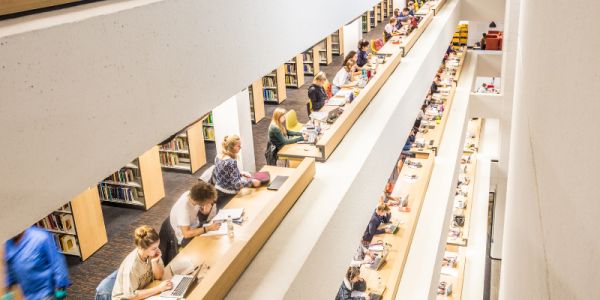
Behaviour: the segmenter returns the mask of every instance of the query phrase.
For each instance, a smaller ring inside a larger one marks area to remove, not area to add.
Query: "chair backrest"
[[[310,116],[312,112],[312,103],[309,99],[306,104],[307,111],[307,115]]]
[[[111,300],[112,292],[114,285],[116,281],[118,270],[115,270],[115,271],[102,280],[98,286],[97,285],[96,291],[95,300]]]
[[[292,109],[288,111],[285,116],[286,118],[286,128],[294,128],[298,123],[297,115],[295,111],[295,110]]]

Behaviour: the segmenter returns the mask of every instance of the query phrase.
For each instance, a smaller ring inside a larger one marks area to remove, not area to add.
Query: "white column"
[[[600,2],[579,0],[568,1],[569,14],[576,17],[576,26],[556,26],[555,17],[565,10],[563,6],[550,4],[545,0],[530,0],[521,2],[515,77],[515,94],[513,106],[509,164],[500,292],[500,299],[597,299],[600,279],[600,243],[598,231],[600,204],[600,188],[598,172],[600,166],[598,133],[600,128],[597,86],[600,62],[597,50],[600,45],[600,36],[591,32],[600,26],[600,20],[595,16],[600,9]],[[556,41],[559,36],[569,36],[568,42]]]
[[[247,88],[241,92],[228,99],[213,110],[213,118],[215,134],[215,143],[217,147],[217,153],[221,152],[221,144],[225,136],[235,134],[240,136],[241,140],[242,149],[238,158],[238,165],[241,170],[250,171],[255,171],[255,166],[254,147],[251,123],[249,98],[249,94]]]
[[[358,42],[362,37],[362,17],[359,17],[352,22],[348,24],[343,26],[344,46],[344,57],[352,50],[357,51]],[[329,74],[331,78],[336,74]]]

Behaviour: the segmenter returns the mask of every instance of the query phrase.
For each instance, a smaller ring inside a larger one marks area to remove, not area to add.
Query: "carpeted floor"
[[[101,280],[119,267],[120,263],[134,247],[132,232],[139,225],[150,225],[158,230],[163,220],[167,217],[174,202],[196,181],[198,176],[209,166],[207,165],[194,174],[163,172],[166,196],[148,211],[138,210],[127,208],[107,206],[103,205],[103,212],[108,235],[108,243],[83,263],[74,257],[68,257],[70,273],[73,284],[69,289],[70,299],[93,299],[96,287]],[[287,99],[279,105],[265,105],[266,117],[257,124],[253,125],[254,147],[257,170],[265,165],[264,151],[267,143],[267,131],[273,110],[278,106],[296,110],[299,121],[303,123],[308,120],[305,104],[308,98],[307,91],[314,77],[306,76],[304,85],[298,89],[287,89]],[[325,72],[330,81],[341,67],[343,56],[334,56],[333,62],[327,66],[321,66],[321,70]],[[368,34],[364,34],[362,38],[369,39],[380,38],[386,22],[382,22]],[[207,161],[213,162],[216,150],[214,143],[206,143],[207,151]]]

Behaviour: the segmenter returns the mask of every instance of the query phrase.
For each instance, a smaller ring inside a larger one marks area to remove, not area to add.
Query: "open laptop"
[[[288,176],[283,176],[279,175],[275,177],[275,178],[267,188],[269,190],[278,190],[288,178]]]
[[[198,265],[191,274],[187,275],[174,275],[171,279],[172,285],[173,283],[173,288],[167,291],[162,292],[160,295],[161,297],[170,298],[174,298],[176,299],[183,298],[191,285],[196,281],[197,275],[201,268]]]

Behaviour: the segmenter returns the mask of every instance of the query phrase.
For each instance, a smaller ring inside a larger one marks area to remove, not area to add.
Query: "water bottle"
[[[232,217],[229,215],[227,218],[227,222],[228,236],[231,238],[235,237],[234,236],[234,230]]]

